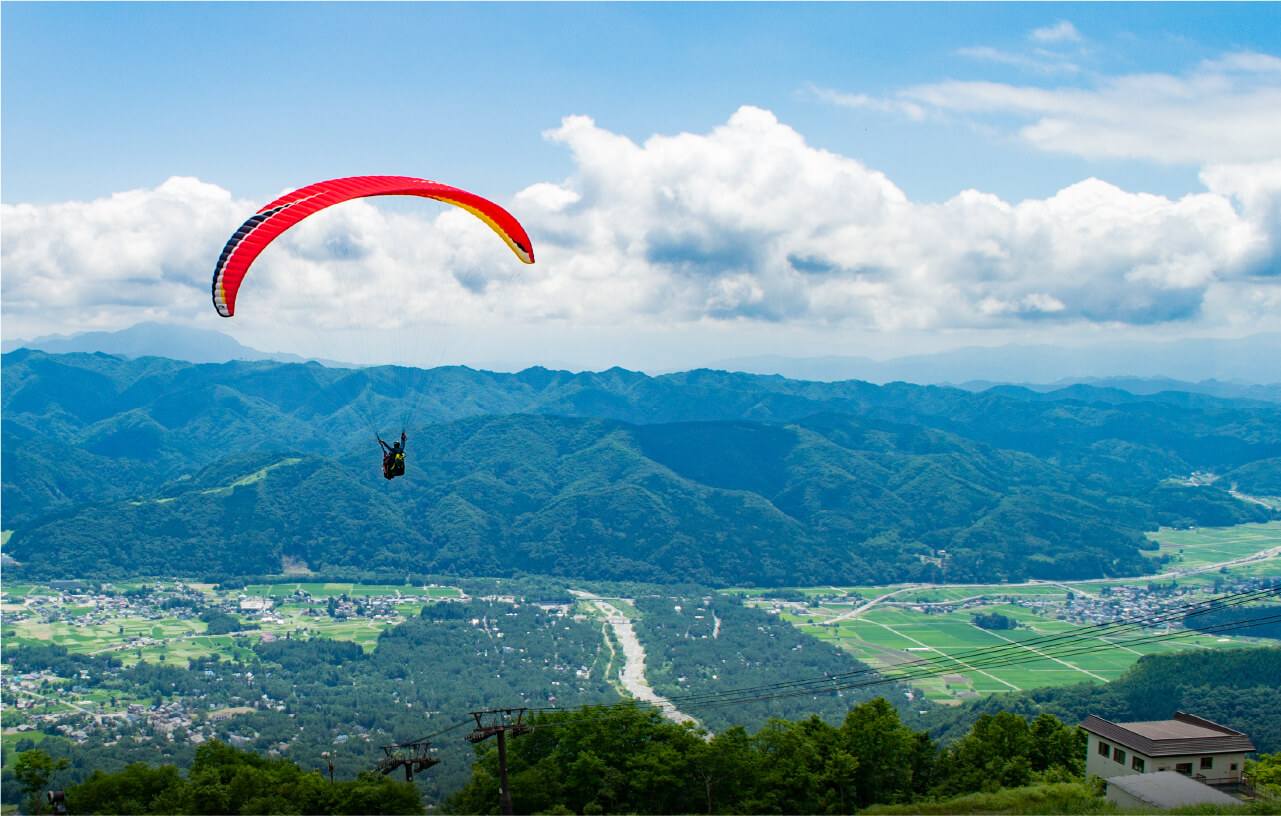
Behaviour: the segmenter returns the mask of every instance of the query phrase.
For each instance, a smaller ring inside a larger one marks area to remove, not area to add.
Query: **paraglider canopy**
[[[212,285],[213,302],[221,317],[233,317],[240,286],[252,263],[274,239],[305,218],[330,206],[361,197],[408,195],[429,198],[457,206],[468,211],[492,228],[525,264],[534,264],[532,245],[526,232],[512,215],[496,204],[464,190],[429,180],[397,176],[360,176],[320,182],[289,193],[268,204],[247,220],[229,239],[216,265]]]

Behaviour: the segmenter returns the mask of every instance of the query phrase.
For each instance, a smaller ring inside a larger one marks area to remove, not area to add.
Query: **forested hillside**
[[[784,426],[740,422],[634,426],[612,421],[520,416],[463,420],[429,426],[416,433],[411,472],[390,486],[377,475],[377,458],[255,453],[230,457],[148,496],[69,508],[20,525],[6,549],[30,575],[123,577],[132,574],[169,574],[195,577],[279,573],[286,558],[317,571],[340,567],[469,575],[509,575],[520,572],[606,580],[688,580],[716,584],[871,583],[888,580],[1067,578],[1136,574],[1141,568],[1142,529],[1162,518],[1164,488],[1120,502],[1050,463],[930,430],[828,414]],[[1229,499],[1214,506],[1238,511],[1240,520],[1263,520],[1267,511]],[[947,550],[946,560],[934,560],[936,549]],[[1202,488],[1190,500],[1213,495]]]
[[[1276,459],[1281,450],[1281,405],[1166,393],[1143,399],[1077,385],[1060,398],[1016,388],[982,393],[902,384],[816,383],[706,371],[656,377],[623,371],[575,374],[534,369],[510,376],[453,368],[411,373],[390,367],[354,371],[275,363],[194,365],[168,360],[18,352],[3,358],[3,507],[6,527],[15,531],[5,550],[33,576],[155,574],[213,576],[278,572],[286,558],[315,569],[336,567],[474,575],[549,574],[593,579],[772,584],[1086,577],[1135,574],[1143,567],[1141,531],[1162,524],[1223,524],[1267,520],[1271,511],[1212,486],[1187,487],[1171,481],[1195,470],[1226,473]],[[371,416],[393,423],[413,412],[408,475],[389,484],[380,478]]]

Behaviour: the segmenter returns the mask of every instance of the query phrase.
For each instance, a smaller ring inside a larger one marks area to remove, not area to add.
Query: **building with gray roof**
[[[1125,775],[1107,779],[1106,800],[1122,808],[1160,808],[1165,809],[1202,804],[1225,805],[1242,805],[1242,802],[1175,771],[1160,771],[1153,773]]]
[[[1245,734],[1190,714],[1178,711],[1171,720],[1124,723],[1114,723],[1094,715],[1089,716],[1079,725],[1088,735],[1086,774],[1110,780],[1122,776],[1148,774],[1170,771],[1194,778],[1209,785],[1228,787],[1241,785],[1246,753],[1255,751],[1255,746]]]

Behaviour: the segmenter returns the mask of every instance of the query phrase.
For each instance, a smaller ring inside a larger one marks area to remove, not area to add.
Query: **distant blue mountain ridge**
[[[1045,345],[1008,345],[996,347],[965,347],[937,353],[906,356],[880,361],[863,357],[834,356],[803,358],[768,355],[717,360],[708,367],[757,374],[777,374],[793,379],[819,381],[862,380],[879,384],[897,381],[921,384],[959,385],[973,391],[999,384],[1040,384],[1058,387],[1080,383],[1127,389],[1131,385],[1144,390],[1132,393],[1154,393],[1146,389],[1204,391],[1222,396],[1251,396],[1243,393],[1220,393],[1220,386],[1281,385],[1281,333],[1263,333],[1235,339],[1188,338],[1164,342],[1109,342],[1073,348]],[[1187,389],[1187,384],[1201,384],[1202,388]]]
[[[1082,383],[1139,394],[1178,391],[1281,402],[1281,333],[1265,333],[1234,339],[1189,338],[1165,342],[1112,342],[1072,348],[1044,345],[1008,345],[996,347],[965,347],[937,353],[906,356],[884,360],[851,356],[795,357],[767,355],[721,359],[708,363],[704,368],[823,382],[858,380],[879,384],[893,382],[952,385],[976,392],[999,385],[1023,385],[1035,390],[1051,390]],[[218,331],[146,322],[115,332],[102,331],[5,341],[0,347],[4,353],[23,347],[54,353],[99,352],[127,357],[157,356],[197,363],[221,363],[233,360],[273,360],[283,362],[305,362],[307,358],[280,352],[266,352],[251,348]],[[357,365],[329,360],[315,360],[325,366],[353,368]],[[555,369],[581,370],[571,365],[544,361],[540,364]],[[513,370],[498,363],[479,366],[496,370]]]
[[[70,336],[54,335],[28,340],[5,341],[0,346],[4,354],[22,347],[60,354],[98,352],[132,358],[156,356],[196,363],[222,363],[234,360],[272,360],[282,362],[306,362],[307,358],[283,352],[264,352],[244,345],[233,338],[218,331],[151,322],[144,322],[119,331],[97,331],[80,333]]]
[[[296,363],[315,362],[331,368],[362,368],[361,364],[321,358],[308,357],[286,352],[266,352],[243,344],[227,334],[213,330],[153,322],[142,322],[122,330],[82,332],[71,335],[48,335],[29,340],[6,340],[0,343],[0,352],[5,354],[24,348],[56,354],[87,353],[103,353],[131,359],[151,356],[195,363],[226,363],[234,360]],[[499,363],[479,368],[510,372],[542,364],[546,367],[568,369],[565,365],[555,366],[543,361],[518,365]]]

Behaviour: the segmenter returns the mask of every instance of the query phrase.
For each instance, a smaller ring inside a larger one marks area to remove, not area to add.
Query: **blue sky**
[[[386,287],[416,285],[424,262],[444,269],[434,290],[454,305],[419,319],[453,325],[462,349],[442,361],[529,356],[587,366],[680,367],[732,350],[779,354],[866,353],[873,356],[975,343],[1240,334],[1277,328],[1281,124],[1281,5],[1270,3],[785,3],[7,3],[0,4],[5,338],[123,326],[131,314],[230,330],[194,305],[222,242],[246,215],[284,190],[326,178],[373,172],[423,176],[468,188],[509,206],[547,251],[519,280],[488,247],[466,249],[486,237],[434,210],[423,215],[434,253],[392,246],[371,249],[369,278]],[[333,245],[336,232],[364,242],[413,210],[374,208],[339,214],[266,257],[263,279],[333,274],[306,244]],[[472,304],[439,288],[469,275],[466,263],[485,265],[492,282]],[[674,207],[622,193],[648,184],[676,191]],[[148,231],[155,200],[166,203],[165,243]],[[267,335],[246,321],[248,339],[284,346],[308,341]],[[270,284],[263,298],[289,296]]]

